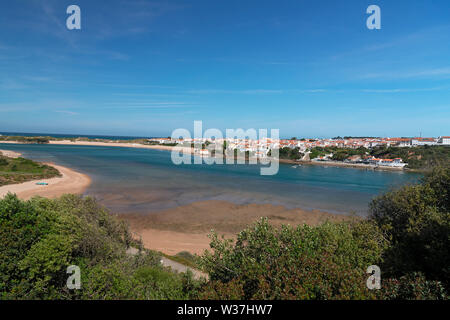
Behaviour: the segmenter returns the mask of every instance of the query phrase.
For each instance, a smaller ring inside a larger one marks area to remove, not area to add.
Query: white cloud
[[[397,72],[391,72],[371,73],[363,75],[359,78],[364,79],[375,79],[382,78],[397,79],[420,78],[425,78],[442,77],[450,76],[450,67],[443,67],[439,68],[433,68],[422,70],[411,71]]]
[[[416,92],[420,92],[437,91],[447,89],[449,89],[445,87],[435,87],[431,88],[406,88],[386,89],[365,89],[361,90],[362,92],[371,93],[399,93]]]
[[[55,112],[69,115],[73,116],[75,115],[79,115],[79,113],[67,110],[56,110]]]

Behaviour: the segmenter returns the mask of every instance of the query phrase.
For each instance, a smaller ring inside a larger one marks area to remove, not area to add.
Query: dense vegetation
[[[220,299],[352,299],[375,297],[366,287],[367,276],[365,272],[367,267],[380,261],[383,250],[387,244],[376,228],[366,223],[326,223],[318,227],[300,226],[296,228],[285,226],[280,231],[269,225],[265,219],[241,232],[235,244],[213,235],[211,245],[214,251],[203,256],[202,262],[211,279],[211,284],[203,294],[203,298]]]
[[[370,206],[371,215],[368,220],[337,223],[328,223],[315,227],[304,226],[284,227],[280,230],[273,228],[264,220],[240,233],[235,243],[213,235],[211,245],[213,252],[202,256],[202,264],[210,276],[211,284],[201,297],[215,299],[244,298],[267,299],[448,299],[450,263],[449,259],[450,213],[449,201],[450,169],[436,169],[432,174],[428,175],[420,185],[405,187],[376,198]],[[382,271],[382,290],[371,291],[366,288],[366,268],[370,265],[379,265]]]
[[[51,178],[57,176],[61,176],[58,170],[50,166],[32,161],[32,160],[21,158],[12,158],[0,156],[0,186],[8,184],[22,183],[22,182],[39,179],[46,179]]]
[[[362,147],[356,149],[333,147],[315,147],[311,149],[310,159],[314,159],[320,157],[330,154],[334,154],[330,159],[337,161],[343,161],[354,155],[364,156],[365,155],[388,159],[401,158],[404,162],[408,163],[408,168],[413,169],[419,169],[425,171],[429,171],[433,168],[439,166],[448,166],[450,163],[450,147],[446,146],[418,146],[409,148],[407,147],[392,147],[381,146],[370,149]]]
[[[279,149],[279,158],[282,159],[297,160],[303,158],[304,154],[299,151],[299,148],[294,148],[294,149],[286,147]]]
[[[315,147],[311,149],[310,158],[310,159],[314,159],[320,157],[322,157],[329,154],[333,154],[332,158],[330,159],[338,161],[342,161],[346,159],[351,156],[358,155],[362,156],[369,152],[369,150],[363,147],[362,147],[355,149],[348,148],[330,147]]]
[[[0,136],[0,142],[3,141],[16,141],[20,143],[33,144],[45,144],[50,143],[48,142],[54,138],[48,136],[46,137],[34,137],[16,136]]]
[[[132,238],[126,225],[115,219],[92,198],[67,195],[55,200],[36,198],[26,202],[18,200],[14,195],[7,195],[0,203],[0,298],[5,299],[190,299],[199,283],[193,280],[190,274],[175,274],[163,268],[159,263],[160,255],[150,251],[141,251],[137,254],[128,254],[127,249],[131,246],[140,246]],[[66,286],[68,275],[66,271],[69,265],[78,265],[81,270],[82,290],[69,290]]]
[[[56,200],[37,198],[22,202],[10,194],[0,201],[0,297],[4,299],[253,299],[448,299],[450,264],[449,244],[450,228],[450,168],[438,168],[424,178],[421,184],[403,187],[380,196],[371,202],[369,219],[358,219],[337,223],[328,222],[314,227],[305,225],[276,228],[263,219],[240,232],[235,242],[211,234],[211,251],[202,255],[199,261],[187,253],[178,254],[178,261],[200,266],[210,277],[209,282],[193,280],[191,274],[175,274],[159,265],[159,253],[141,249],[138,254],[126,253],[130,247],[141,247],[140,243],[133,240],[125,224],[117,220],[91,198],[68,195]],[[69,290],[66,286],[66,268],[70,265],[78,265],[81,269],[83,287],[79,290]],[[381,290],[369,290],[366,286],[368,275],[366,271],[369,265],[378,265],[381,269]]]
[[[389,238],[391,245],[385,253],[384,270],[393,276],[403,276],[415,272],[422,272],[428,279],[441,281],[448,290],[450,285],[450,168],[438,168],[424,178],[421,184],[408,186],[387,193],[374,199],[370,205],[370,218]]]

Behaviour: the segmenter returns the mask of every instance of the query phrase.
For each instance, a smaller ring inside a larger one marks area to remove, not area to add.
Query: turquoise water
[[[238,204],[253,203],[268,203],[282,205],[291,208],[317,209],[338,213],[347,213],[354,212],[360,215],[366,215],[369,201],[375,196],[393,187],[416,182],[421,176],[417,174],[401,172],[387,172],[333,167],[311,166],[306,165],[296,168],[281,163],[278,174],[273,176],[261,176],[259,165],[174,165],[171,161],[170,152],[159,150],[111,147],[4,144],[0,144],[0,148],[21,152],[23,156],[40,161],[49,161],[78,170],[91,176],[93,183],[85,193],[94,196],[114,212],[128,213],[132,212],[143,213],[182,205],[199,200],[227,200]]]

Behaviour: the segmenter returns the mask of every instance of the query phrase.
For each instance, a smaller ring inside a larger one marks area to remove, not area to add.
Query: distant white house
[[[257,151],[256,153],[255,151],[255,156],[258,158],[267,158],[267,153],[269,152],[263,151]]]
[[[202,156],[209,156],[209,150],[205,149],[196,149],[195,148],[194,153]]]
[[[402,168],[406,166],[407,164],[408,163],[404,163],[401,158],[389,159],[383,159],[373,158],[368,160],[369,163],[375,165],[381,166],[396,167],[400,167]]]
[[[439,136],[438,142],[439,144],[446,145],[450,145],[450,136],[441,136],[440,138]]]
[[[411,145],[414,146],[435,145],[438,144],[434,138],[414,138],[412,139],[411,140]]]

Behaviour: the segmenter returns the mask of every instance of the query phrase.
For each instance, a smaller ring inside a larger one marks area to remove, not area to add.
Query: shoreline
[[[18,158],[22,156],[22,154],[18,152],[8,150],[4,150],[0,149],[0,156],[3,156],[11,158]]]
[[[220,200],[206,200],[146,214],[116,214],[118,218],[127,222],[135,237],[142,240],[144,247],[171,255],[184,251],[188,251],[192,254],[200,254],[210,249],[208,235],[213,228],[219,235],[229,239],[236,239],[236,235],[245,228],[264,217],[268,219],[270,223],[276,227],[283,225],[295,226],[304,224],[311,225],[317,225],[327,221],[341,221],[362,218],[344,214],[333,214],[317,210],[306,210],[298,208],[290,209],[280,205],[264,204],[246,204],[240,205]]]
[[[271,224],[279,228],[282,224],[294,226],[303,224],[315,225],[328,221],[340,221],[354,219],[350,214],[335,214],[318,210],[309,210],[298,208],[289,209],[281,205],[265,204],[245,204],[241,205],[226,201],[212,200],[194,202],[186,205],[143,214],[112,214],[129,223],[130,230],[137,239],[142,239],[144,247],[171,255],[184,251],[199,255],[210,248],[208,235],[213,228],[218,234],[234,240],[238,233],[262,217],[267,217]],[[60,196],[65,193],[83,193],[92,181],[88,176],[64,167],[51,164],[63,174],[63,178],[53,178],[44,181],[50,184],[44,187],[35,185],[36,181],[32,181],[17,185],[11,185],[0,187],[0,196],[4,196],[9,188],[21,198],[28,199],[36,195],[52,198]],[[166,150],[170,151],[174,147],[166,146],[148,146],[137,144],[119,143],[54,141],[50,144],[96,146],[110,146]],[[280,159],[281,163],[299,164],[298,161]],[[78,182],[70,183],[74,175],[78,178]]]
[[[47,165],[54,167],[60,172],[62,176],[48,179],[44,179],[29,181],[19,184],[14,184],[2,186],[0,188],[0,198],[2,198],[10,192],[17,195],[21,200],[27,200],[35,196],[39,196],[49,198],[56,198],[68,193],[73,194],[80,194],[84,193],[91,183],[92,181],[90,177],[86,175],[66,167],[65,167],[51,163],[44,163]],[[49,184],[45,186],[36,185],[37,182],[45,182]]]
[[[298,165],[298,164],[305,165],[311,165],[328,166],[350,168],[361,169],[366,170],[385,171],[408,172],[422,172],[419,170],[414,170],[406,168],[381,166],[377,166],[369,164],[356,164],[340,162],[310,161],[301,160],[279,159],[279,163]],[[57,145],[89,146],[123,147],[131,148],[159,150],[172,151],[176,147],[160,145],[145,145],[137,143],[109,142],[78,141],[65,140],[50,140],[48,144]],[[192,148],[183,147],[179,150],[191,154],[196,155]],[[26,144],[16,141],[0,141],[0,146],[2,143],[11,144]]]
[[[307,161],[301,160],[279,159],[280,163],[290,164],[297,165],[301,164],[302,165],[308,165],[327,166],[338,167],[351,168],[367,170],[382,171],[413,172],[409,169],[406,169],[398,167],[378,166],[373,165],[369,164],[356,164],[340,162],[322,161]]]
[[[123,147],[145,149],[153,149],[170,151],[175,148],[170,146],[156,145],[146,145],[135,143],[111,142],[102,142],[82,141],[78,141],[74,142],[69,140],[50,140],[48,144],[55,145],[62,145],[85,146],[95,146],[118,147]],[[0,146],[2,143],[9,144],[21,144],[25,145],[28,143],[22,143],[18,141],[4,141],[0,140]],[[183,148],[182,147],[183,151],[187,151],[191,152],[191,148]],[[45,145],[47,144],[42,144]]]
[[[130,230],[135,238],[141,239],[145,248],[162,252],[169,255],[174,255],[183,251],[187,251],[193,254],[200,254],[209,249],[210,240],[208,236],[213,228],[220,235],[230,239],[236,239],[236,234],[265,216],[273,226],[289,225],[294,226],[303,224],[316,225],[328,220],[333,221],[340,221],[352,219],[351,215],[330,213],[318,210],[309,210],[298,208],[289,209],[281,205],[265,204],[245,204],[241,205],[226,201],[213,200],[199,201],[176,207],[143,214],[112,214],[129,224]],[[91,178],[66,167],[50,164],[61,172],[63,178],[54,178],[42,180],[50,184],[46,186],[36,186],[36,180],[18,184],[0,187],[0,197],[6,195],[9,191],[17,194],[19,198],[26,200],[37,195],[50,198],[55,198],[67,193],[83,193],[91,183]],[[151,149],[172,150],[173,147],[165,146],[148,146],[122,143],[118,144],[94,142],[66,142],[65,145],[109,146],[142,147]],[[15,156],[21,156],[17,152]]]

